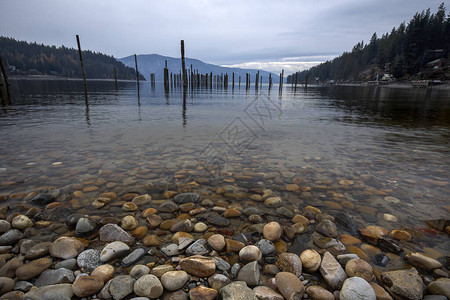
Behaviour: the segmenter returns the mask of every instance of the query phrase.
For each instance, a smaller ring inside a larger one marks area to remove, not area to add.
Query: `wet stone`
[[[122,228],[115,224],[106,224],[99,230],[100,240],[100,241],[105,242],[109,242],[120,241],[125,243],[130,244],[134,242],[134,238]]]
[[[344,270],[335,258],[327,251],[323,256],[321,264],[319,268],[320,272],[327,283],[334,289],[341,289],[344,280],[348,277]]]
[[[394,295],[394,298],[404,298],[408,299],[417,300],[422,299],[424,291],[423,282],[420,276],[418,275],[416,270],[413,269],[409,270],[402,270],[392,271],[381,273],[381,280],[384,286],[389,293]]]
[[[62,268],[66,268],[72,270],[74,269],[77,263],[75,258],[71,258],[59,262],[55,264],[54,268],[57,269]]]
[[[79,267],[84,269],[89,272],[93,271],[97,267],[102,264],[101,263],[100,259],[101,251],[92,249],[88,249],[80,253],[77,258],[77,264]]]
[[[220,257],[213,257],[213,259],[216,265],[216,268],[221,271],[229,271],[231,267],[230,264]]]
[[[39,275],[45,270],[52,266],[52,261],[48,258],[39,258],[21,266],[16,270],[16,277],[20,280],[28,280],[38,276]]]
[[[4,246],[13,245],[18,241],[23,238],[23,234],[17,229],[11,229],[4,233],[0,236],[0,246]]]
[[[75,277],[72,271],[68,269],[62,268],[55,270],[45,270],[37,279],[35,283],[35,286],[39,286],[38,287],[50,285],[64,283],[72,283],[75,279]]]
[[[190,290],[189,293],[189,298],[192,300],[212,300],[216,298],[218,294],[217,290],[200,285],[200,286]]]
[[[169,291],[174,291],[182,288],[186,283],[189,279],[189,275],[184,271],[171,271],[164,273],[161,277],[161,282],[165,289]]]
[[[304,286],[298,277],[291,273],[287,272],[280,272],[275,276],[276,286],[282,295],[287,299],[302,299],[305,290]]]
[[[344,283],[340,292],[340,300],[376,300],[377,298],[372,288],[367,281],[360,277],[353,277],[345,279]]]
[[[77,223],[76,226],[76,233],[79,234],[86,234],[91,232],[95,229],[96,225],[96,222],[93,220],[89,218],[80,218]]]
[[[244,281],[235,281],[227,285],[220,290],[220,294],[223,300],[237,300],[241,299],[256,300],[258,299],[253,291],[247,285]]]
[[[240,281],[244,281],[250,286],[255,286],[259,284],[260,274],[259,266],[257,261],[254,261],[247,264],[243,267],[241,269],[238,274],[237,280]]]
[[[32,260],[46,255],[50,253],[49,252],[50,245],[53,243],[49,242],[43,242],[35,245],[28,250],[25,255],[25,259],[30,260]]]
[[[335,298],[333,294],[329,291],[322,287],[320,286],[314,285],[306,288],[306,292],[311,300],[334,300]]]
[[[206,247],[207,242],[203,239],[200,239],[196,241],[186,249],[186,255],[205,255],[210,252],[209,251]]]
[[[275,246],[270,240],[264,239],[259,240],[256,245],[260,250],[263,256],[266,256],[271,254],[275,252],[276,251]]]
[[[208,278],[208,283],[210,287],[216,290],[219,290],[224,286],[230,283],[230,279],[224,275],[220,274],[214,274]]]
[[[119,241],[115,241],[105,246],[101,252],[100,257],[100,261],[104,262],[108,261],[118,256],[119,256],[130,249],[128,245],[124,243]]]
[[[165,255],[170,257],[171,256],[175,256],[181,253],[179,252],[178,248],[178,245],[176,244],[170,244],[161,248],[161,252]]]
[[[29,202],[36,205],[45,205],[50,203],[56,201],[56,198],[59,194],[59,190],[58,190],[51,193],[41,193],[30,199]]]
[[[230,222],[227,218],[223,217],[216,213],[212,213],[208,215],[207,220],[210,224],[222,227],[228,226],[230,223]]]
[[[173,201],[178,204],[188,203],[190,202],[195,203],[198,201],[199,197],[199,195],[195,193],[183,193],[176,195],[173,199]]]
[[[91,276],[85,276],[81,277],[78,277],[74,282],[72,285],[72,289],[74,294],[79,297],[86,297],[94,294],[98,292],[102,289],[103,285],[103,281]]]
[[[386,255],[381,253],[382,254],[377,254],[372,258],[372,262],[376,265],[379,266],[384,267],[389,263],[390,259]]]
[[[145,248],[137,248],[123,259],[121,263],[124,267],[126,267],[130,266],[138,261],[146,254],[148,250]]]
[[[121,275],[114,278],[109,281],[109,293],[112,297],[115,300],[125,299],[129,294],[133,293],[134,287],[134,285],[136,281],[135,279],[128,275]]]
[[[294,274],[299,277],[302,273],[302,262],[300,258],[297,254],[291,253],[281,253],[276,264],[280,269],[281,271],[285,272],[289,272]]]
[[[315,228],[316,231],[321,234],[328,237],[335,238],[339,235],[338,234],[336,226],[332,221],[326,219],[319,223]]]

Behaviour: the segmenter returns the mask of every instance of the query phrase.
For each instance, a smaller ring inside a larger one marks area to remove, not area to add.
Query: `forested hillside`
[[[325,82],[329,80],[352,81],[363,81],[374,80],[387,73],[398,79],[439,79],[446,80],[450,78],[449,58],[450,30],[450,16],[446,14],[446,9],[443,2],[436,13],[432,14],[429,9],[415,14],[408,24],[402,23],[390,32],[378,37],[375,32],[368,43],[359,42],[354,46],[351,52],[345,52],[340,56],[330,61],[325,62],[306,71],[298,72],[288,76],[287,83],[293,82],[297,76],[297,82],[304,82],[307,73],[309,73],[309,81]]]
[[[12,38],[4,37],[0,37],[0,54],[8,70],[11,75],[34,75],[39,74],[75,78],[82,78],[82,73],[79,58],[78,50],[64,46],[58,47],[34,43],[30,43],[23,41],[18,41]],[[89,51],[82,51],[82,53],[87,79],[97,79],[114,78],[114,67],[116,67],[118,79],[135,79],[136,75],[135,70],[126,66],[121,62],[117,61],[114,57],[99,53]]]

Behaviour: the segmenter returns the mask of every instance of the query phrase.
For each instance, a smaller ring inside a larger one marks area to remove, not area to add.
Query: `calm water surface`
[[[0,109],[0,194],[28,193],[39,187],[51,186],[72,192],[86,186],[96,186],[99,190],[85,193],[79,201],[79,206],[87,205],[101,192],[113,190],[119,193],[131,190],[135,186],[164,186],[170,189],[179,189],[187,185],[203,191],[220,186],[238,190],[255,188],[274,190],[288,204],[298,208],[310,205],[335,208],[341,206],[361,225],[380,225],[390,230],[401,227],[410,228],[424,226],[427,219],[448,218],[450,201],[450,92],[427,89],[400,89],[381,87],[310,87],[307,92],[299,88],[295,93],[288,85],[280,94],[276,85],[270,92],[265,85],[258,92],[253,88],[196,89],[183,96],[182,91],[174,88],[166,95],[161,84],[153,88],[146,82],[142,83],[138,100],[135,82],[121,82],[117,93],[113,82],[89,81],[89,100],[85,102],[81,81],[47,81],[13,80],[12,85],[14,105]],[[448,237],[442,236],[425,242],[432,246],[449,249]],[[384,213],[395,215],[400,221],[394,223],[383,220]],[[286,191],[286,185],[295,181],[301,189],[293,192]],[[395,197],[399,202],[386,201],[387,196]]]

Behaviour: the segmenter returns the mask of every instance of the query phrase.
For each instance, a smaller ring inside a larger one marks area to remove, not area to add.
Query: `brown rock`
[[[291,253],[281,253],[278,260],[276,264],[280,269],[281,271],[285,272],[289,272],[294,274],[299,277],[302,273],[302,262],[297,254]]]
[[[282,231],[280,224],[277,222],[270,222],[264,226],[263,231],[264,238],[271,241],[275,241],[279,239],[280,239]]]
[[[108,264],[104,264],[106,265],[102,265],[93,270],[91,274],[92,277],[95,277],[105,283],[111,279],[113,277],[115,270],[113,266]]]
[[[236,218],[241,216],[241,212],[239,210],[235,209],[227,209],[224,213],[224,217],[229,218]]]
[[[428,270],[432,270],[437,268],[441,268],[442,264],[438,261],[437,260],[421,254],[419,253],[409,253],[406,257],[407,261],[411,264],[417,267]]]
[[[303,267],[309,272],[313,272],[317,271],[320,266],[321,262],[321,257],[319,253],[314,250],[310,249],[307,249],[301,253],[300,257]]]
[[[361,244],[362,243],[360,239],[357,238],[346,234],[342,234],[340,237],[340,241],[346,246],[353,245]]]
[[[159,226],[163,221],[163,219],[158,215],[154,214],[150,214],[147,218],[146,220],[150,226],[150,228],[154,228]]]
[[[136,228],[132,231],[132,234],[135,238],[140,239],[144,238],[147,234],[148,232],[148,228],[145,226],[140,226]]]
[[[49,250],[51,256],[53,257],[65,259],[73,258],[75,257],[84,250],[84,246],[83,246],[82,242],[74,238],[66,237],[60,237],[51,244]]]
[[[94,294],[98,292],[102,289],[104,284],[103,281],[93,276],[84,276],[78,278],[74,281],[72,285],[72,289],[75,295],[79,297],[86,297]]]
[[[408,270],[400,270],[392,271],[381,273],[381,280],[383,285],[387,291],[397,299],[407,299],[418,300],[422,299],[424,292],[423,282],[421,277],[417,273],[416,269],[412,269]]]
[[[361,259],[352,259],[347,262],[345,266],[345,270],[348,276],[351,277],[357,276],[362,278],[366,280],[367,282],[371,282],[373,278],[374,274],[373,275],[373,270],[370,264],[365,261]]]
[[[291,300],[301,300],[303,296],[305,288],[299,278],[295,275],[291,273],[287,272],[279,272],[275,277],[276,283],[276,287],[285,298]]]
[[[347,277],[347,275],[344,270],[339,263],[333,256],[331,253],[327,252],[323,255],[321,265],[319,268],[321,274],[328,284],[334,289],[340,289],[343,283]]]
[[[0,295],[2,295],[13,290],[15,283],[15,282],[12,278],[6,277],[0,277]]]
[[[218,291],[214,289],[205,287],[206,286],[201,285],[189,291],[189,296],[191,300],[211,300],[215,299],[218,294]]]
[[[23,265],[23,258],[13,258],[4,264],[0,269],[0,275],[1,277],[5,277],[14,278],[16,270]]]
[[[380,286],[377,284],[373,282],[368,283],[370,284],[374,291],[376,295],[376,299],[379,300],[393,300],[391,296]]]
[[[389,233],[389,234],[391,237],[397,240],[403,240],[408,241],[412,239],[412,235],[408,232],[403,230],[394,230]]]
[[[146,246],[159,246],[160,242],[159,243],[159,238],[155,235],[147,235],[142,241],[143,245]]]
[[[442,295],[450,299],[450,279],[448,278],[441,278],[437,280],[430,283],[427,288],[428,292],[434,295]]]
[[[253,291],[259,300],[284,300],[284,297],[269,287],[265,286],[258,286],[254,288],[253,287]]]
[[[16,277],[20,280],[28,280],[37,277],[45,270],[52,266],[52,261],[48,258],[39,258],[21,266],[16,270]]]
[[[310,299],[315,300],[334,300],[335,298],[333,294],[324,288],[320,286],[314,285],[310,286],[309,285],[306,289],[306,293],[307,293]]]
[[[226,252],[229,253],[234,253],[239,252],[244,246],[245,248],[245,244],[239,241],[234,240],[230,239],[225,239],[226,247]]]
[[[309,224],[309,220],[305,217],[302,215],[295,215],[292,220],[293,223],[300,223],[304,225],[305,225],[305,227]]]
[[[184,258],[180,260],[179,264],[182,270],[183,270],[190,274],[200,277],[207,277],[211,275],[215,272],[216,267],[215,263],[213,259],[198,255],[195,255],[190,257]]]

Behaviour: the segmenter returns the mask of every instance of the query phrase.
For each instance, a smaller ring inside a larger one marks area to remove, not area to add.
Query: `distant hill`
[[[149,79],[151,73],[155,73],[155,81],[163,81],[163,71],[165,64],[165,60],[167,60],[169,72],[176,73],[178,74],[181,70],[181,58],[176,58],[154,54],[146,54],[142,55],[137,55],[138,67],[139,72],[144,75],[145,78]],[[252,69],[229,68],[203,62],[197,59],[186,58],[186,68],[190,69],[191,63],[194,70],[198,70],[198,72],[204,74],[212,72],[214,76],[228,73],[229,79],[229,84],[231,84],[232,77],[232,73],[235,72],[235,81],[237,85],[240,75],[241,77],[241,83],[245,84],[246,74],[247,73],[251,74],[251,83],[255,83],[255,77],[258,70]],[[123,62],[126,66],[134,68],[135,64],[134,55],[131,56],[120,58],[119,61]],[[268,83],[269,72],[260,70],[260,76],[263,76],[263,83]],[[279,77],[280,76],[272,73],[272,77],[273,83],[279,83]]]
[[[306,71],[296,73],[299,82],[304,82],[307,73],[309,73],[309,81],[313,80],[323,82],[330,80],[341,81],[369,81],[387,77],[385,74],[389,74],[398,79],[427,79],[450,80],[450,74],[449,52],[450,48],[450,15],[446,15],[446,10],[443,2],[435,14],[431,14],[429,9],[415,14],[408,24],[401,23],[398,28],[393,28],[390,33],[384,34],[379,38],[375,32],[368,43],[359,42],[354,46],[351,52],[345,52],[339,57],[316,66]],[[287,83],[295,82],[295,73],[287,77]]]
[[[3,59],[8,71],[12,75],[50,75],[62,77],[79,78],[83,77],[80,65],[78,50],[73,48],[49,46],[41,44],[18,41],[12,38],[0,36],[0,55]],[[82,52],[86,75],[87,79],[101,79],[114,78],[114,67],[116,67],[117,73],[119,79],[136,79],[136,74],[134,69],[127,67],[112,56],[87,50]]]

